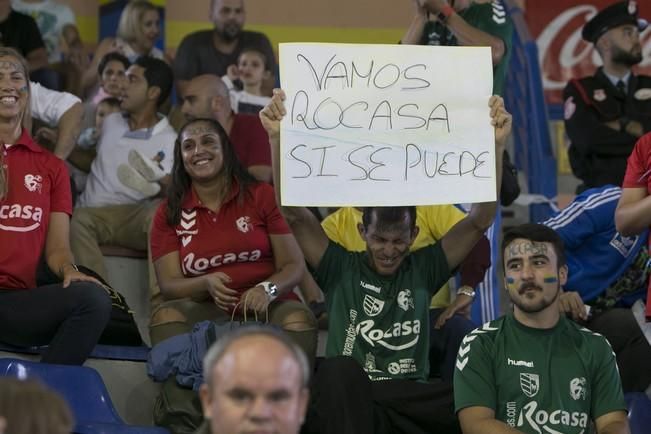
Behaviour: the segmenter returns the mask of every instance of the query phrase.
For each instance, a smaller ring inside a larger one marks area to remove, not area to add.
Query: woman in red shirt
[[[226,133],[219,123],[211,119],[198,119],[188,123],[181,129],[175,146],[171,185],[168,191],[168,199],[161,204],[154,219],[151,236],[151,250],[161,294],[166,301],[152,312],[151,330],[152,344],[174,335],[190,331],[194,323],[205,320],[230,320],[233,312],[238,320],[247,312],[249,318],[255,316],[264,321],[268,312],[269,323],[278,325],[294,338],[310,358],[314,358],[317,331],[315,320],[308,307],[299,301],[292,289],[300,282],[304,269],[303,256],[289,228],[277,208],[272,187],[253,179],[240,164]]]
[[[109,319],[112,302],[105,290],[93,278],[77,271],[69,245],[69,220],[72,209],[69,175],[63,162],[34,142],[22,124],[29,118],[30,90],[27,65],[23,57],[11,48],[1,47],[0,52],[0,139],[2,144],[0,151],[0,253],[0,342],[18,346],[49,345],[43,354],[42,362],[61,364],[82,364],[95,346]],[[62,283],[36,287],[36,273],[41,257],[55,274],[61,279]]]

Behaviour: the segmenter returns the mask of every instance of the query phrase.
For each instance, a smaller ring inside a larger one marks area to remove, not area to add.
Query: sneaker
[[[151,197],[157,195],[160,191],[161,188],[159,184],[155,182],[151,182],[146,179],[132,167],[122,163],[117,170],[117,174],[118,178],[122,184],[141,193],[147,197]]]
[[[148,181],[155,182],[163,178],[166,174],[158,165],[155,161],[146,157],[140,152],[137,150],[133,149],[129,151],[128,158],[129,164]]]

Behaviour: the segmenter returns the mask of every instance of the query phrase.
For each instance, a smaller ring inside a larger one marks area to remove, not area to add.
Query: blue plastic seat
[[[651,401],[645,393],[639,392],[625,394],[625,398],[628,412],[628,416],[631,434],[647,434],[651,425]]]
[[[92,368],[80,366],[53,365],[11,358],[0,358],[0,375],[16,377],[20,379],[35,378],[39,379],[48,386],[62,395],[69,405],[74,415],[76,423],[74,432],[78,434],[116,434],[120,433],[169,434],[166,429],[154,427],[145,427],[131,426],[124,423],[113,406],[111,399],[100,375]]]

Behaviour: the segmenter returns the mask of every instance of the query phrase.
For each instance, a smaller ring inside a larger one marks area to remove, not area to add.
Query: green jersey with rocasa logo
[[[537,434],[544,433],[580,434],[589,432],[590,421],[610,412],[626,409],[614,352],[605,338],[562,317],[553,329],[533,329],[520,324],[511,314],[484,325],[468,334],[463,340],[457,356],[454,380],[455,405],[457,411],[467,407],[476,406],[486,407],[495,411],[495,418],[525,433]]]
[[[439,288],[448,280],[450,273],[446,257],[439,243],[425,247],[409,254],[393,276],[385,277],[379,275],[372,269],[366,252],[350,252],[331,241],[316,271],[316,278],[325,294],[328,311],[329,328],[326,357],[341,355],[350,356],[359,362],[372,380],[395,379],[408,379],[427,380],[429,366],[428,358],[429,340],[429,302],[432,295],[430,288]]]

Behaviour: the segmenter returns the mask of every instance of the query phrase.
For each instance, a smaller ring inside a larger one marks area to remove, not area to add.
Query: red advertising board
[[[592,0],[588,1],[572,0],[535,0],[526,2],[526,20],[532,36],[536,40],[539,54],[539,59],[547,103],[562,104],[562,91],[569,79],[593,74],[596,68],[601,65],[601,61],[592,44],[585,42],[581,37],[582,26],[600,10],[613,3],[613,0]],[[642,34],[643,61],[636,69],[637,73],[651,74],[651,25]],[[643,0],[637,2],[641,17],[651,21],[651,0]]]

